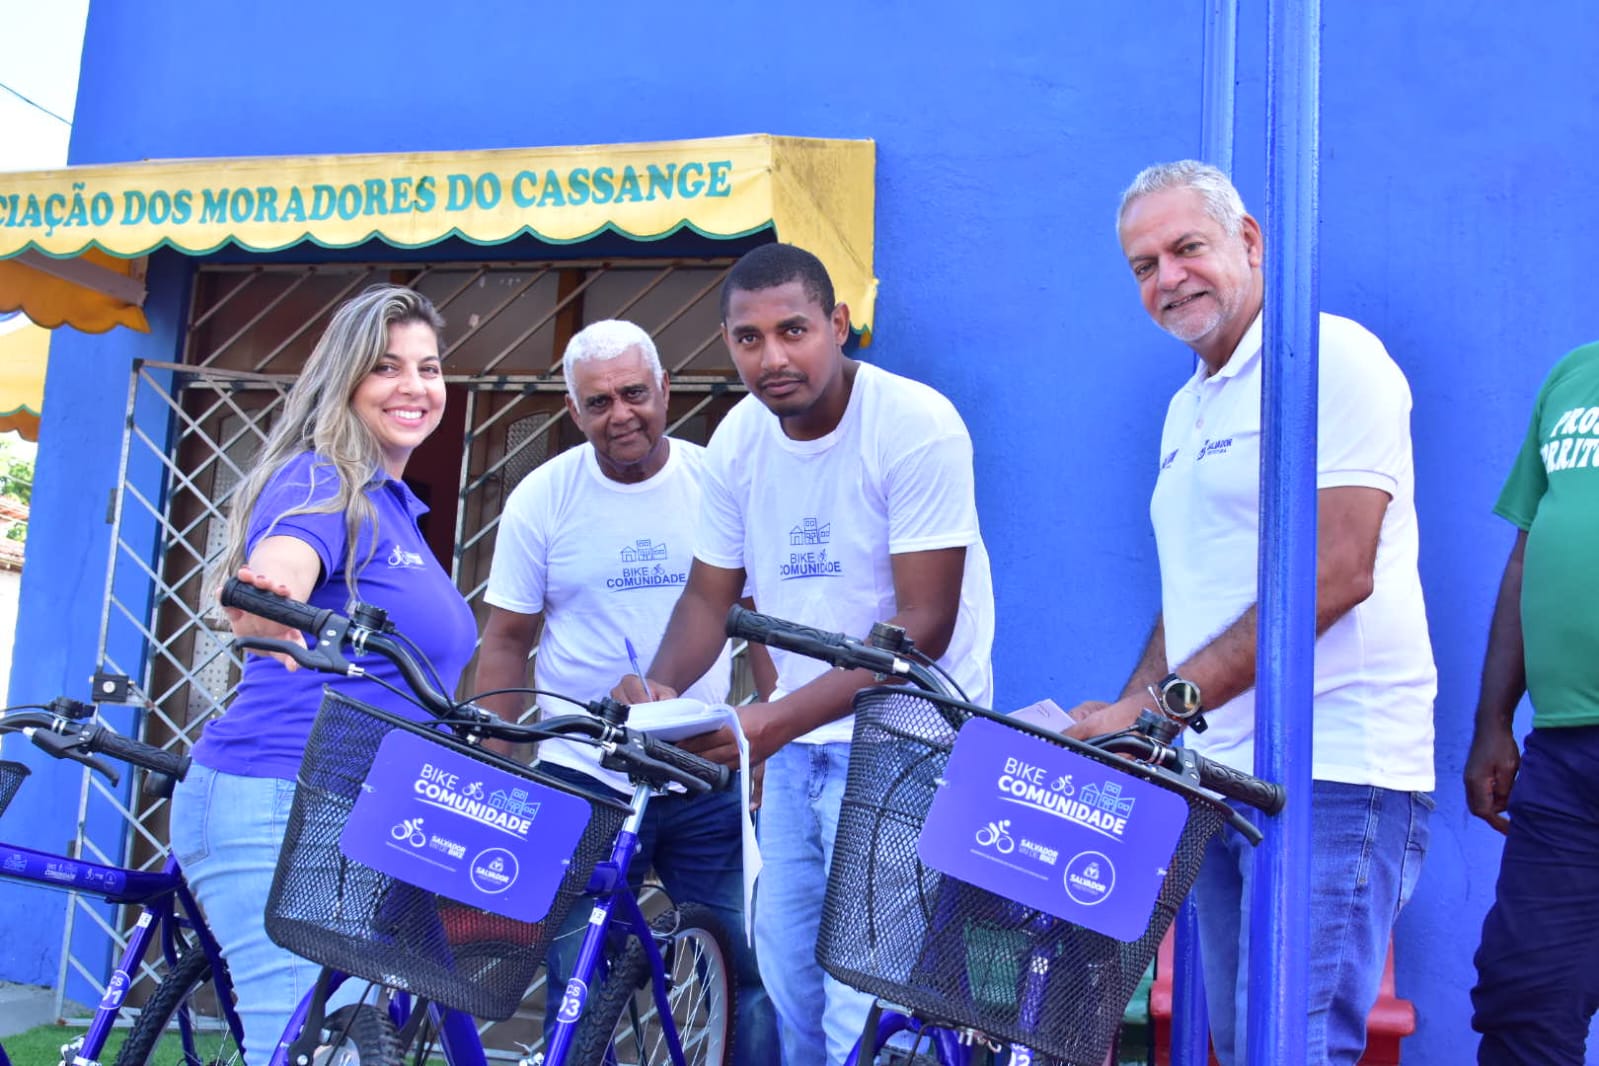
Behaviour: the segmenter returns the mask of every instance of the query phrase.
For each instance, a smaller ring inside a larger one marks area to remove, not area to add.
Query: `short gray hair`
[[[568,392],[574,403],[580,399],[577,394],[573,370],[579,362],[606,361],[620,357],[633,349],[638,349],[655,378],[657,385],[664,384],[664,373],[655,344],[647,331],[630,321],[610,319],[592,323],[573,336],[566,347],[563,357],[563,370]]]
[[[1241,196],[1227,175],[1213,165],[1190,159],[1153,165],[1141,171],[1123,193],[1117,215],[1118,233],[1126,213],[1134,201],[1144,196],[1171,188],[1186,187],[1200,194],[1207,214],[1230,236],[1238,236],[1246,211]]]

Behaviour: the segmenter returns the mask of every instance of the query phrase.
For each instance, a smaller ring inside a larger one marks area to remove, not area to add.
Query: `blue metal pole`
[[[1205,11],[1202,122],[1202,158],[1230,176],[1233,164],[1235,128],[1237,67],[1237,0],[1210,0]],[[1204,1066],[1209,1060],[1209,1026],[1198,946],[1197,916],[1192,899],[1185,900],[1175,920],[1172,1038],[1171,1061],[1174,1066]]]
[[[1320,0],[1268,0],[1267,162],[1259,628],[1255,773],[1286,785],[1290,802],[1254,856],[1247,1032],[1250,1063],[1307,1062],[1308,964],[1311,824],[1310,814],[1317,517],[1315,484],[1318,358],[1316,241],[1319,128]]]

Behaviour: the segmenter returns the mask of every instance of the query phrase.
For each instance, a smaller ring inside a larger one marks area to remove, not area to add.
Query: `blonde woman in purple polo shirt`
[[[416,518],[427,509],[401,480],[409,455],[438,427],[446,401],[439,341],[444,321],[427,298],[407,288],[375,285],[338,308],[306,364],[253,468],[235,494],[224,570],[312,605],[344,611],[353,597],[385,609],[401,631],[416,638],[447,689],[453,688],[474,647],[473,615],[422,537]],[[281,657],[250,656],[234,701],[223,715],[209,723],[193,752],[194,766],[173,797],[172,848],[222,947],[236,990],[248,1060],[265,1062],[299,1001],[313,984],[320,968],[271,943],[264,928],[265,905],[295,789],[295,777],[326,679]],[[304,636],[255,616],[229,610],[234,633],[304,641]],[[357,699],[396,711],[408,710],[399,698],[371,681],[342,682]],[[391,684],[401,684],[393,665],[368,655],[358,662]]]

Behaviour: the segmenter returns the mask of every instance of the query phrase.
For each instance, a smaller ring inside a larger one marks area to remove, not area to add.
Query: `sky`
[[[52,169],[65,166],[75,103],[88,0],[0,0],[0,25],[7,29],[0,37],[0,103],[0,170]],[[0,435],[12,452],[31,459],[35,447],[11,432]],[[20,321],[0,322],[0,329],[18,328]],[[17,94],[34,102],[24,102]]]
[[[7,29],[0,37],[0,131],[0,170],[48,169],[65,166],[75,100],[88,0],[0,0],[0,25]],[[17,92],[35,102],[37,108],[18,98]]]

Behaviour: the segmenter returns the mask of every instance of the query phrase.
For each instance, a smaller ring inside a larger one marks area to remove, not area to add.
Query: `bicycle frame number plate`
[[[918,841],[918,856],[927,866],[991,892],[1122,941],[1134,941],[1144,933],[1188,815],[1187,803],[1178,795],[1046,741],[983,718],[973,718],[961,728],[945,768],[944,783],[933,800]]]
[[[348,857],[400,880],[472,906],[521,921],[536,922],[546,915],[589,819],[590,805],[580,798],[503,771],[399,729],[385,736],[340,838],[340,850]]]

